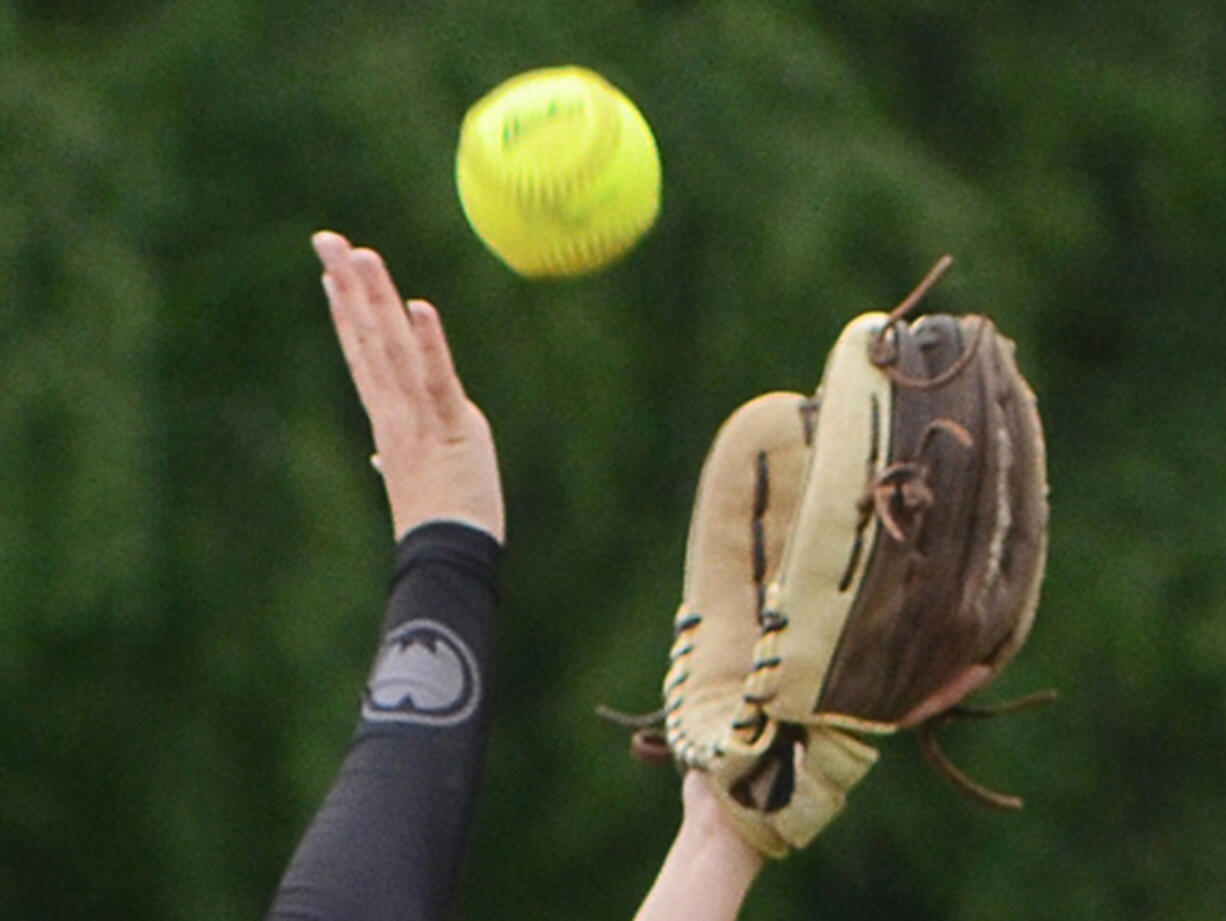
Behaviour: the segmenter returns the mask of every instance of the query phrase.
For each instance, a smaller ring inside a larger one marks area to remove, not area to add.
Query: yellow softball
[[[530,277],[569,276],[595,271],[623,255],[654,223],[660,207],[660,161],[651,129],[635,105],[605,78],[585,68],[568,66],[533,70],[505,81],[473,105],[463,119],[456,159],[457,186],[463,210],[474,231],[496,255],[519,274]]]

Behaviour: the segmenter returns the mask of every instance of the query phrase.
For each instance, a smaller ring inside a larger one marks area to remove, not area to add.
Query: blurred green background
[[[946,733],[947,749],[974,776],[1029,798],[1018,817],[978,811],[926,770],[910,738],[893,739],[846,813],[807,852],[767,869],[744,913],[753,918],[1220,920],[1226,891],[1226,566],[1226,326],[1220,316],[1226,296],[1226,11],[1219,0],[1161,3],[719,0],[448,2],[438,0],[0,0],[0,918],[225,921],[258,917],[343,753],[374,644],[390,565],[390,530],[362,416],[328,322],[308,234],[328,226],[381,249],[406,293],[432,298],[445,314],[460,371],[498,436],[510,515],[494,735],[461,918],[629,918],[654,875],[679,818],[676,775],[630,762],[623,733],[591,715],[596,703],[654,708],[677,600],[691,492],[712,433],[735,405],[768,388],[812,389],[836,332],[859,311],[891,308],[944,251],[958,260],[925,309],[988,313],[1015,339],[1047,424],[1053,509],[1050,571],[1033,640],[988,698],[1057,686],[1063,700],[1048,711]],[[661,144],[665,205],[658,227],[624,263],[590,279],[545,285],[517,280],[471,236],[454,195],[452,154],[464,108],[497,82],[525,68],[573,61],[603,71],[641,106]]]

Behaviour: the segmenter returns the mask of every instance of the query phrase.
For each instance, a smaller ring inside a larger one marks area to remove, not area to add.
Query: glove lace
[[[926,390],[938,388],[955,379],[975,358],[987,324],[981,317],[976,329],[974,339],[958,360],[943,372],[931,378],[918,378],[905,374],[896,367],[899,356],[895,341],[886,337],[940,280],[953,263],[952,256],[943,255],[911,293],[891,312],[870,347],[870,361],[885,372],[896,385],[913,389]]]
[[[957,767],[942,750],[936,736],[937,730],[951,722],[968,719],[984,719],[1044,706],[1055,700],[1057,693],[1053,690],[1046,690],[989,707],[956,706],[921,723],[917,728],[917,736],[920,749],[928,763],[960,792],[973,801],[985,806],[1004,811],[1020,810],[1025,803],[1021,797],[996,791],[975,781]]]

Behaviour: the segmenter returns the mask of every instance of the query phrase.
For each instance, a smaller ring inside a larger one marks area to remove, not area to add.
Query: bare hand
[[[456,373],[440,320],[434,307],[423,301],[403,302],[380,256],[373,249],[355,248],[340,234],[322,231],[311,239],[324,267],[323,281],[340,344],[369,421],[388,497],[397,539],[418,525],[431,520],[460,520],[486,531],[501,543],[505,539],[504,507],[493,439],[488,422],[478,407],[469,400]]]

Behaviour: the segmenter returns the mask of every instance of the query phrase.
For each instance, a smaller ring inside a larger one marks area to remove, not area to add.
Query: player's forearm
[[[656,881],[635,917],[635,921],[734,921],[753,881],[763,866],[763,858],[734,831],[706,786],[706,778],[692,771],[684,781],[685,818]]]
[[[449,915],[472,820],[486,740],[486,709],[496,601],[494,577],[500,549],[491,535],[456,523],[433,523],[417,528],[399,545],[398,573],[384,622],[383,639],[363,700],[360,725],[330,792],[300,844],[277,893],[268,919],[335,921],[439,921]]]

